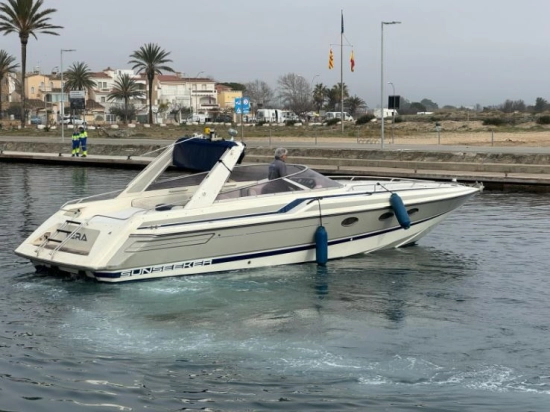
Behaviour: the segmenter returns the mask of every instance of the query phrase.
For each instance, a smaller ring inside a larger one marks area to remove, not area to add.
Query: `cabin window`
[[[413,209],[409,209],[407,212],[409,216],[410,216],[418,212],[420,210],[417,208],[411,208]]]
[[[359,221],[360,220],[356,217],[348,217],[341,222],[341,225],[344,227],[349,227],[353,225]]]
[[[383,214],[379,217],[380,222],[381,221],[386,220],[391,218],[394,217],[394,213],[392,212],[387,212]]]

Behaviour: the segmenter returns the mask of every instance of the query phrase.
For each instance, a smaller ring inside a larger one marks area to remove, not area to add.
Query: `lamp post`
[[[195,82],[195,112],[199,113],[198,112],[198,100],[197,89],[197,85]],[[203,73],[204,73],[204,71],[200,71],[195,77],[195,79],[198,79],[199,75]]]
[[[393,87],[392,88],[394,101],[394,106],[392,109],[392,125],[391,130],[392,144],[394,144],[394,131],[395,113],[395,87],[393,83],[391,82],[386,83],[389,84]]]
[[[401,24],[401,22],[397,21],[386,22],[382,21],[381,24],[381,102],[380,106],[381,114],[381,148],[384,149],[384,54],[383,37],[383,33],[384,25],[388,25]]]
[[[60,56],[60,61],[61,83],[61,103],[60,107],[61,119],[61,135],[62,143],[64,143],[64,91],[63,70],[63,53],[66,52],[73,52],[77,50],[75,49],[61,49]]]

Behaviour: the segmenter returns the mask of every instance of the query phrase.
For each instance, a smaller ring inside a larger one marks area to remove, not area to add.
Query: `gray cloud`
[[[344,47],[344,79],[351,93],[363,98],[372,109],[380,103],[380,21],[402,20],[402,25],[386,26],[384,30],[385,80],[395,83],[396,92],[413,101],[428,98],[442,105],[500,104],[506,99],[522,99],[528,104],[534,104],[535,98],[540,96],[550,100],[545,84],[550,56],[548,44],[550,3],[542,0],[525,0],[520,3],[509,0],[465,0],[458,2],[435,0],[388,0],[382,3],[362,0],[343,0],[336,2],[314,0],[274,1],[214,0],[203,2],[164,0],[93,0],[46,0],[46,6],[58,8],[51,23],[64,26],[60,36],[38,35],[38,41],[31,38],[28,48],[28,67],[39,66],[45,73],[60,65],[60,48],[74,48],[78,51],[64,56],[65,67],[76,61],[85,61],[94,72],[109,67],[128,68],[129,54],[147,42],[155,42],[171,53],[173,68],[191,77],[202,71],[220,81],[246,82],[261,79],[275,87],[278,76],[292,72],[313,80],[331,86],[340,80],[340,9],[344,10],[346,42],[353,44],[356,64],[355,73],[349,71],[350,47]],[[14,34],[1,37],[1,47],[20,59],[19,38]],[[328,53],[331,43],[335,54],[335,70],[328,71]]]

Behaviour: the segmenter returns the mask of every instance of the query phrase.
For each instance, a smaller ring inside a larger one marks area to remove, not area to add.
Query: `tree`
[[[224,82],[218,84],[223,85],[231,88],[232,90],[237,91],[243,91],[246,89],[246,85],[244,84],[233,82]]]
[[[409,109],[415,113],[422,112],[426,112],[426,106],[419,102],[412,102]]]
[[[348,112],[349,110],[350,115],[355,116],[356,113],[359,108],[363,106],[363,107],[367,105],[366,104],[364,100],[355,95],[355,96],[347,98],[344,103],[347,108]]]
[[[334,111],[340,106],[342,94],[341,92],[342,88],[340,83],[337,83],[329,90],[328,95],[328,101],[327,105],[329,110]],[[347,86],[344,82],[343,86],[344,100],[349,96]]]
[[[312,93],[310,84],[308,82],[304,77],[293,73],[289,73],[278,78],[279,91],[279,97],[285,108],[287,108],[299,115],[302,115],[311,110],[312,102],[310,97]]]
[[[136,117],[137,113],[137,109],[136,108],[133,104],[123,105],[114,104],[109,108],[109,112],[117,117],[125,119],[132,120]]]
[[[322,84],[323,83],[319,83],[315,85],[313,92],[313,105],[316,111],[319,112],[323,107],[326,103],[328,98],[329,92],[329,88]]]
[[[253,81],[255,82],[245,83],[245,90],[246,96],[250,98],[251,103],[256,107],[268,107],[272,105],[274,100],[274,93],[270,86],[266,82],[258,80]]]
[[[541,97],[537,97],[536,100],[535,104],[534,109],[535,112],[539,113],[543,112],[548,109],[549,105],[547,100]]]
[[[435,111],[439,109],[438,104],[430,100],[430,99],[425,98],[420,101],[420,103],[427,109],[423,111]]]
[[[1,86],[3,82],[4,78],[8,77],[10,73],[15,73],[16,68],[19,66],[15,61],[15,58],[9,54],[4,50],[0,50],[0,119],[4,118],[3,117],[2,102],[2,88]]]
[[[134,79],[131,78],[129,74],[125,73],[120,76],[115,82],[112,91],[108,94],[107,99],[108,101],[119,100],[123,100],[124,106],[124,124],[128,124],[128,115],[127,117],[129,102],[130,98],[138,97],[142,96],[142,92],[139,88],[139,86]]]
[[[90,90],[97,86],[96,82],[92,80],[93,73],[89,69],[86,63],[82,62],[75,62],[64,74],[66,80],[64,80],[64,91],[67,92],[71,90]]]
[[[50,15],[58,10],[51,8],[42,8],[44,0],[7,0],[7,2],[0,4],[0,31],[6,35],[10,33],[18,33],[20,40],[21,52],[22,85],[21,104],[21,125],[25,126],[25,119],[26,93],[25,86],[26,64],[26,51],[29,38],[31,35],[37,40],[36,33],[40,32],[45,34],[58,35],[54,30],[64,28],[61,26],[56,26],[49,23],[50,19]]]
[[[166,64],[173,61],[167,57],[171,54],[162,49],[157,44],[149,43],[139,47],[141,48],[130,55],[131,60],[127,63],[135,65],[131,69],[137,69],[139,73],[144,72],[147,78],[148,86],[149,113],[148,114],[149,124],[153,124],[152,100],[153,88],[153,84],[156,74],[160,75],[163,71],[174,72],[174,70]]]
[[[517,111],[519,112],[523,112],[526,110],[526,106],[523,100],[513,100],[507,99],[504,103],[498,106],[497,109],[500,110],[505,113],[512,113]]]

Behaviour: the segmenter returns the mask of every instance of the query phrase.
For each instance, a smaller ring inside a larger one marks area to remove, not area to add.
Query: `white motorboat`
[[[194,275],[286,264],[313,262],[323,264],[328,260],[412,244],[425,235],[452,212],[481,190],[482,185],[468,186],[455,182],[442,182],[387,178],[327,177],[303,165],[287,164],[288,176],[271,181],[267,179],[268,165],[241,165],[246,146],[241,142],[183,138],[164,150],[120,192],[75,200],[65,204],[18,247],[15,253],[28,259],[38,268],[85,275],[107,283],[187,275]],[[190,174],[189,170],[209,170]]]

